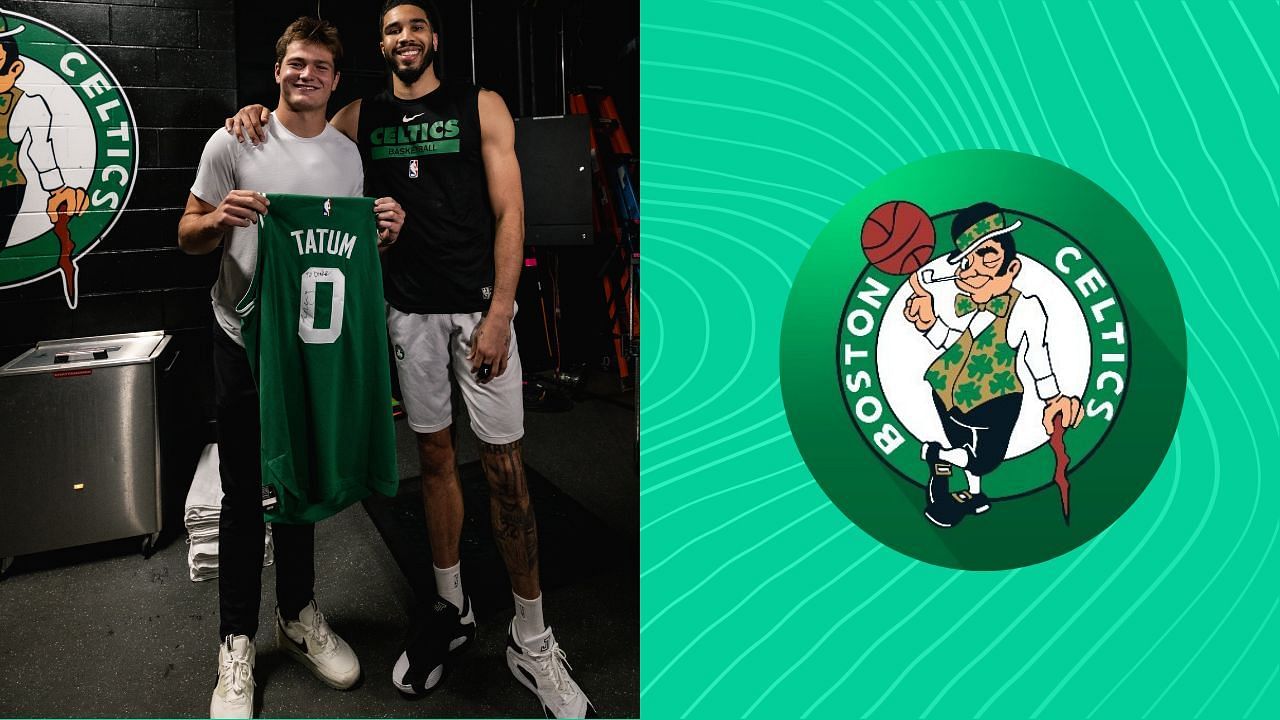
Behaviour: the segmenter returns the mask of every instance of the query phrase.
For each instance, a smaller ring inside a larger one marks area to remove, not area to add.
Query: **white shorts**
[[[410,428],[419,433],[438,432],[452,424],[451,391],[448,372],[450,361],[467,407],[472,429],[481,441],[491,444],[506,444],[520,439],[524,435],[522,374],[513,321],[507,368],[503,374],[484,384],[478,382],[467,359],[472,333],[483,317],[481,312],[453,314],[418,314],[404,313],[387,305],[387,321],[404,404]]]

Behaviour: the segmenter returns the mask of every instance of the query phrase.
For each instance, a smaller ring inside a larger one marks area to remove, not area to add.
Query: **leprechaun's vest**
[[[10,137],[9,126],[12,113],[22,95],[22,91],[14,86],[9,93],[0,94],[0,188],[16,185],[26,185],[26,179],[19,164],[19,145]]]
[[[1020,293],[1011,289],[1007,312],[997,315],[995,320],[975,338],[968,329],[928,368],[925,377],[948,410],[954,407],[967,412],[988,401],[1010,394],[1023,392],[1023,387],[1017,376],[1015,365],[1017,350],[1007,342],[1007,324]]]

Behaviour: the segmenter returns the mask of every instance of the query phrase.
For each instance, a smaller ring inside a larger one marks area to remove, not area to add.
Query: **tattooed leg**
[[[521,440],[507,444],[495,445],[481,442],[481,461],[490,489],[490,510],[495,539],[507,567],[513,590],[522,597],[531,599],[540,596],[536,523],[528,492],[522,459]]]

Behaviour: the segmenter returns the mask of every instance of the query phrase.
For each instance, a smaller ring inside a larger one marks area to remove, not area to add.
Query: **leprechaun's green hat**
[[[15,28],[11,29],[8,26],[8,18],[4,15],[0,13],[0,37],[4,37],[14,35],[21,32],[25,29],[25,25],[19,25]]]
[[[958,213],[952,225],[952,235],[956,249],[947,255],[947,263],[957,264],[967,255],[978,248],[986,240],[1011,232],[1021,226],[1021,219],[1009,223],[1002,209],[990,202],[980,202],[966,208]]]

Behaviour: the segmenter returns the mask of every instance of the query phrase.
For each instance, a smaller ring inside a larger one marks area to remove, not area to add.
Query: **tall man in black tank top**
[[[524,435],[521,373],[514,333],[515,293],[523,258],[523,200],[511,115],[499,94],[469,85],[440,80],[433,63],[439,40],[435,11],[426,3],[391,0],[383,6],[380,21],[381,50],[392,73],[392,90],[347,105],[330,122],[358,143],[363,158],[367,195],[397,197],[407,213],[399,241],[384,253],[384,283],[390,332],[409,423],[417,434],[429,538],[440,599],[426,606],[424,622],[393,668],[393,683],[403,692],[416,696],[433,689],[443,676],[446,661],[475,637],[475,619],[460,581],[459,546],[464,512],[450,432],[451,416],[448,369],[450,361],[466,401],[490,490],[490,511],[495,538],[510,576],[516,613],[508,629],[507,664],[516,679],[536,694],[548,714],[557,717],[588,717],[594,713],[588,699],[568,673],[563,652],[542,617],[536,526],[523,470],[521,439]],[[261,106],[249,106],[228,122],[228,129],[258,143],[267,114]]]

